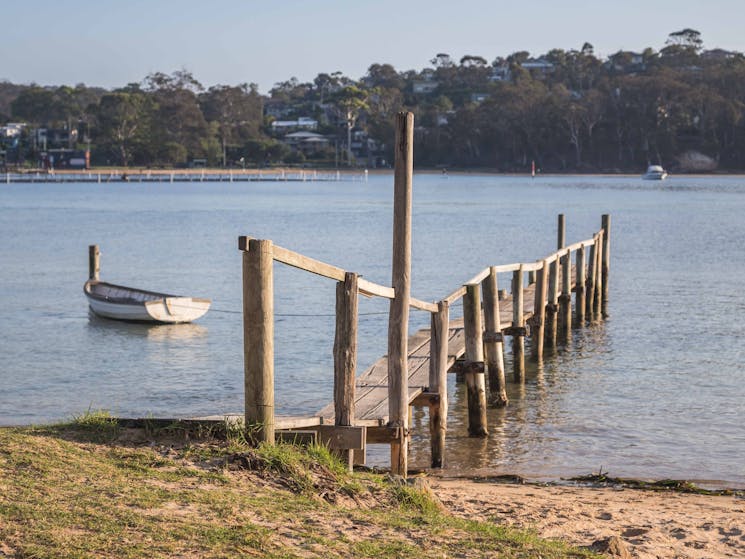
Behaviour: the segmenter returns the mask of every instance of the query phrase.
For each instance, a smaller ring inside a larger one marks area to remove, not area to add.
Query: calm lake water
[[[724,485],[745,485],[745,321],[741,320],[745,305],[745,177],[672,178],[660,183],[620,177],[520,177],[416,175],[414,184],[413,295],[426,301],[441,298],[487,265],[536,260],[555,249],[557,213],[566,213],[568,243],[587,238],[599,228],[601,213],[612,213],[613,225],[609,320],[577,332],[570,346],[529,371],[524,385],[515,385],[508,374],[510,406],[489,411],[490,437],[469,440],[464,422],[464,389],[450,378],[451,413],[447,460],[449,470],[490,474],[510,473],[546,479],[604,471],[616,476],[689,478]],[[275,243],[359,273],[376,282],[389,284],[392,210],[392,176],[371,176],[368,183],[249,183],[0,185],[0,425],[29,424],[70,418],[89,409],[106,409],[121,416],[187,416],[242,411],[241,257],[236,245],[239,234],[272,239]],[[315,412],[332,398],[334,282],[276,265],[276,379],[278,412],[288,414]],[[154,326],[124,324],[91,317],[81,288],[87,277],[87,245],[100,244],[102,280],[156,290],[212,298],[213,309],[194,325]],[[360,298],[360,371],[386,352],[387,302]],[[426,412],[415,410],[411,465],[427,467],[429,458]],[[427,313],[413,312],[410,331],[429,324]],[[387,449],[372,456],[387,463]]]

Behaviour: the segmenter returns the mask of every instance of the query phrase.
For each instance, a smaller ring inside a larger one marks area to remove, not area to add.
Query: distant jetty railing
[[[366,182],[368,178],[368,171],[294,169],[238,170],[228,170],[198,169],[165,171],[161,170],[135,170],[120,169],[103,171],[82,171],[78,172],[62,171],[15,173],[7,172],[0,174],[0,181],[7,184],[14,183],[143,183],[206,182],[315,182],[347,181]]]
[[[408,467],[409,405],[429,406],[432,467],[443,467],[448,408],[447,372],[461,372],[467,387],[469,436],[488,436],[486,386],[487,371],[493,404],[507,405],[503,343],[506,336],[511,336],[515,379],[519,383],[525,379],[525,338],[530,337],[533,359],[541,361],[546,349],[555,349],[560,341],[568,341],[573,329],[607,316],[608,280],[610,265],[610,215],[602,215],[602,227],[590,238],[565,246],[565,219],[559,215],[557,251],[537,261],[487,267],[438,302],[428,302],[410,296],[411,254],[411,220],[413,115],[399,112],[396,123],[394,191],[393,271],[391,287],[373,283],[354,273],[275,245],[272,241],[240,236],[238,245],[243,257],[243,281],[245,420],[247,432],[255,441],[275,441],[274,370],[274,299],[273,262],[286,264],[336,281],[336,314],[333,405],[320,411],[318,416],[295,422],[283,420],[280,428],[292,430],[294,426],[317,427],[350,464],[364,460],[365,443],[383,442],[391,445],[391,470],[405,476]],[[389,298],[388,354],[357,379],[358,294]],[[431,313],[431,327],[408,338],[408,319],[410,307]],[[451,321],[449,308],[460,299],[463,304],[463,321]],[[511,293],[499,290],[498,275],[511,275]],[[334,425],[329,430],[326,420],[330,409]],[[366,393],[356,394],[358,381]],[[572,292],[575,296],[574,314],[572,310]]]

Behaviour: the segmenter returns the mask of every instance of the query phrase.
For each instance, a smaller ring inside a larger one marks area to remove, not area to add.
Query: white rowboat
[[[197,319],[207,312],[212,302],[208,299],[188,297],[172,295],[116,285],[100,281],[96,279],[89,279],[84,286],[84,292],[88,300],[91,310],[96,314],[103,317],[121,320],[169,323],[186,323]]]

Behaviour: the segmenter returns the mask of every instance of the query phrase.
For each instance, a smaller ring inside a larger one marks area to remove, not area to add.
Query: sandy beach
[[[714,496],[665,491],[655,491],[624,488],[551,486],[486,482],[457,479],[429,478],[429,483],[433,491],[451,513],[466,518],[483,520],[535,530],[541,537],[562,539],[577,546],[590,546],[594,542],[616,536],[622,540],[631,556],[640,559],[666,558],[689,559],[745,557],[745,499],[741,496]]]

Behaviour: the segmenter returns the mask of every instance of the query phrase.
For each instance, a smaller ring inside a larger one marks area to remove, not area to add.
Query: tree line
[[[439,52],[422,71],[398,71],[391,64],[372,63],[364,76],[356,80],[337,72],[320,74],[310,83],[292,78],[273,87],[265,96],[252,84],[204,86],[188,71],[150,74],[141,82],[110,90],[82,85],[53,87],[0,83],[0,122],[27,122],[29,129],[42,126],[76,128],[76,143],[90,145],[93,164],[177,166],[202,158],[211,166],[261,165],[287,163],[377,165],[391,162],[394,112],[404,109],[415,113],[415,162],[418,167],[483,168],[506,171],[526,171],[533,161],[543,171],[638,171],[649,164],[661,164],[671,169],[745,170],[745,55],[720,49],[704,50],[700,34],[691,28],[670,34],[663,49],[647,48],[638,53],[621,51],[601,60],[588,42],[576,50],[554,49],[536,58],[523,51],[489,61],[479,55],[467,55],[456,61]],[[315,152],[294,150],[272,126],[273,120],[303,117],[310,117],[318,124],[314,131],[331,141]],[[26,158],[32,160],[39,145],[25,141]]]

